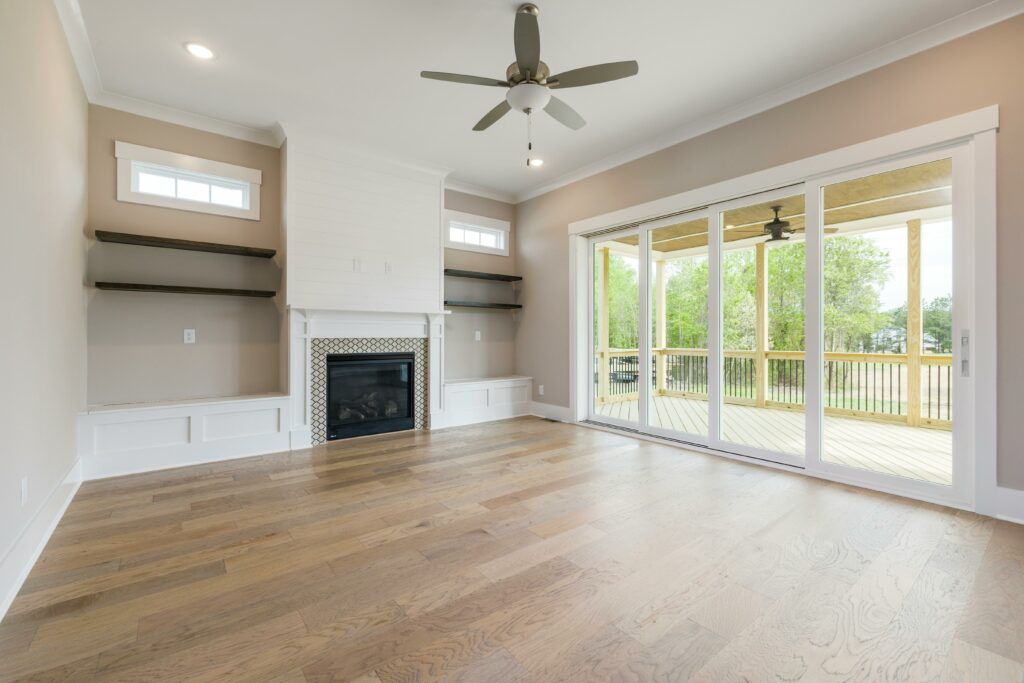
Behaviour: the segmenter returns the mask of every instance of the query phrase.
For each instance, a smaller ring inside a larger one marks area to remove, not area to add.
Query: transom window
[[[450,248],[502,255],[508,255],[508,237],[510,229],[510,222],[453,211],[447,211],[446,247]]]
[[[243,209],[248,209],[250,202],[250,190],[249,183],[204,174],[184,172],[178,169],[143,162],[131,161],[131,180],[133,192],[158,196]]]
[[[222,215],[259,221],[261,171],[225,163],[132,144],[116,141],[118,200],[155,206]]]

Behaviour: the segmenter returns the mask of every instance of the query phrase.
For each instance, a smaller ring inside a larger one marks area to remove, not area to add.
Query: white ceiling
[[[540,0],[541,57],[556,72],[602,62],[637,58],[641,68],[638,77],[558,93],[587,119],[589,125],[574,133],[545,115],[535,116],[535,139],[546,165],[538,170],[524,167],[526,117],[513,111],[485,132],[472,132],[474,123],[505,96],[502,89],[421,80],[419,70],[439,70],[501,78],[513,59],[512,32],[517,0],[399,0],[359,2],[335,0],[78,0],[104,93],[132,98],[261,129],[271,129],[278,122],[322,129],[342,139],[401,158],[452,169],[451,179],[520,196],[569,174],[750,102],[900,39],[986,4],[987,0],[731,0],[715,2],[574,0]],[[186,40],[204,43],[217,53],[216,60],[201,63],[182,50]]]

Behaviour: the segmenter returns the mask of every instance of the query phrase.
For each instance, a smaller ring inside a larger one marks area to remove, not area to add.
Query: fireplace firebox
[[[366,354],[333,354],[327,356],[327,391],[326,440],[334,440],[358,436],[411,429],[415,426],[414,381],[414,353],[370,353]]]

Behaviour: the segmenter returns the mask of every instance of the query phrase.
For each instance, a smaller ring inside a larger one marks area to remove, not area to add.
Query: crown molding
[[[64,31],[66,39],[82,85],[90,102],[99,93],[103,90],[99,72],[85,26],[78,0],[53,0],[55,8]]]
[[[272,129],[255,128],[146,101],[102,91],[90,99],[90,103],[165,122],[268,146],[279,147],[281,143]]]
[[[78,0],[53,0],[81,82],[90,103],[162,121],[260,144],[279,147],[283,139],[277,133],[279,125],[268,129],[256,128],[162,105],[147,101],[109,92],[104,88],[88,35]]]
[[[517,198],[514,194],[452,179],[447,179],[445,189],[498,201],[509,204],[515,204]]]
[[[742,103],[690,122],[665,134],[582,167],[515,195],[515,203],[524,202],[562,187],[723,127],[907,57],[1024,13],[1024,0],[995,0],[989,3],[904,37],[766,94],[753,98]]]

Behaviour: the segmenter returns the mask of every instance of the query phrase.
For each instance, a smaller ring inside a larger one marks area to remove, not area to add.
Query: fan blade
[[[474,131],[480,131],[485,130],[511,110],[511,107],[507,100],[503,100],[485,115],[473,128]]]
[[[571,107],[563,101],[553,96],[552,96],[544,109],[546,112],[559,122],[573,130],[578,130],[586,125],[586,121]]]
[[[839,228],[831,227],[825,227],[822,231],[826,234],[833,234],[839,232]],[[805,232],[806,229],[801,227],[792,231],[795,233]]]
[[[536,11],[536,7],[529,5],[523,5],[516,14],[514,29],[514,44],[516,59],[520,74],[526,75],[528,71],[530,78],[534,78],[538,72],[540,57],[540,45],[539,30]]]
[[[505,87],[509,86],[508,82],[496,79],[467,75],[442,72],[426,71],[422,71],[420,75],[424,78],[445,81],[476,85]]]
[[[585,86],[616,80],[636,75],[638,71],[638,63],[634,61],[623,61],[590,66],[568,71],[548,78],[547,83],[551,89]]]

